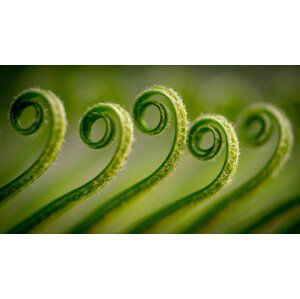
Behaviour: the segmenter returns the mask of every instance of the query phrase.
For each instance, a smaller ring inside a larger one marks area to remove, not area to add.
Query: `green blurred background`
[[[38,87],[51,90],[63,100],[68,118],[68,129],[66,141],[61,154],[53,166],[32,185],[13,198],[0,209],[0,231],[4,231],[50,201],[91,179],[105,167],[114,151],[114,144],[102,150],[92,150],[81,142],[78,132],[78,125],[81,117],[88,107],[98,102],[112,101],[120,104],[131,113],[136,96],[145,88],[157,84],[171,87],[182,95],[191,123],[202,113],[221,113],[234,123],[243,108],[254,102],[268,102],[280,106],[292,121],[295,138],[295,143],[288,163],[275,179],[237,207],[232,207],[225,217],[218,219],[206,232],[222,232],[281,202],[300,192],[299,177],[299,164],[300,154],[298,141],[300,117],[300,67],[296,66],[1,66],[0,71],[0,134],[1,150],[0,185],[7,183],[32,164],[42,150],[47,138],[47,124],[34,136],[21,136],[11,127],[8,115],[10,105],[14,97],[21,91],[30,87]],[[124,170],[99,193],[76,205],[45,224],[36,228],[35,232],[61,233],[76,223],[96,207],[113,195],[143,178],[158,167],[165,158],[171,146],[174,128],[172,124],[159,136],[145,136],[136,130],[133,150]],[[198,161],[186,151],[176,170],[161,183],[117,214],[109,221],[95,231],[109,233],[118,232],[132,223],[140,217],[173,200],[203,187],[213,179],[220,169],[224,158],[222,154],[216,161],[202,162]],[[241,141],[241,157],[238,172],[232,185],[217,196],[227,193],[255,174],[266,162],[274,149],[276,135],[271,142],[259,148],[250,148]],[[188,217],[202,209],[210,202],[206,202],[185,213],[184,217]],[[162,228],[162,232],[168,232],[168,228]],[[175,218],[171,225],[177,224]]]

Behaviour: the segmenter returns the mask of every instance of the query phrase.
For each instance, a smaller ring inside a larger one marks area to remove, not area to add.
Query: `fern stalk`
[[[300,233],[299,224],[300,226],[300,196],[298,195],[289,198],[285,200],[280,204],[270,209],[262,215],[256,216],[256,220],[246,227],[240,230],[239,233],[265,233],[263,232],[272,233],[288,233],[294,229],[296,233]],[[296,231],[297,227],[298,231]]]
[[[205,115],[200,117],[192,127],[189,136],[189,147],[192,154],[197,158],[201,160],[209,160],[215,158],[224,144],[225,143],[226,156],[221,171],[211,183],[205,187],[193,193],[176,200],[140,220],[124,232],[129,233],[146,233],[155,230],[155,227],[159,227],[161,221],[166,217],[175,213],[190,205],[203,200],[215,194],[228,185],[232,179],[237,169],[239,153],[239,146],[237,137],[233,126],[223,117],[219,115]],[[212,133],[214,140],[213,144],[207,149],[201,148],[200,143],[202,136],[209,131]],[[177,212],[176,216],[181,217]]]
[[[156,96],[163,96],[169,105],[174,116],[175,128],[175,134],[172,147],[167,157],[161,165],[151,174],[139,182],[113,197],[106,202],[90,214],[71,230],[72,233],[92,232],[95,226],[104,221],[105,217],[109,214],[114,212],[117,208],[126,203],[133,200],[137,195],[147,191],[152,187],[156,185],[169,174],[173,171],[177,163],[181,157],[186,143],[188,132],[188,124],[186,111],[184,105],[180,96],[174,91],[172,89],[161,86],[155,86],[148,89],[138,96],[134,106],[134,118],[136,126],[144,133],[150,135],[155,135],[161,133],[168,123],[169,113],[166,106],[151,97]],[[148,127],[143,118],[145,111],[149,106],[153,106],[157,107],[160,113],[160,120],[157,126],[153,128]]]
[[[230,203],[239,201],[252,194],[276,175],[286,162],[289,156],[289,153],[293,143],[293,135],[291,125],[288,119],[282,111],[276,107],[270,104],[255,104],[247,108],[241,116],[240,120],[242,132],[242,137],[249,143],[256,146],[262,145],[268,141],[274,131],[274,127],[276,127],[278,131],[278,137],[276,147],[271,157],[263,168],[254,176],[237,189],[225,196],[212,202],[205,214],[195,218],[194,217],[190,224],[181,230],[179,232],[190,233],[201,232],[201,229],[221,214],[223,210],[227,208]],[[256,122],[260,123],[260,130],[254,134],[250,132],[250,127]]]
[[[81,201],[92,195],[100,190],[117,175],[124,165],[130,153],[133,139],[133,124],[129,115],[126,111],[117,104],[107,103],[101,103],[89,109],[82,119],[80,126],[80,134],[83,141],[90,147],[94,149],[100,149],[110,144],[114,139],[116,131],[116,125],[114,120],[111,115],[112,113],[117,120],[120,129],[118,146],[114,155],[104,170],[90,181],[51,202],[27,218],[9,231],[9,233],[26,233],[42,222],[62,209],[68,207],[76,202]],[[106,125],[106,130],[101,140],[95,142],[91,140],[91,131],[93,124],[99,119],[103,119]]]
[[[24,91],[15,98],[10,109],[10,117],[12,125],[16,130],[18,132],[23,135],[30,135],[38,131],[46,118],[50,123],[50,131],[47,143],[38,159],[29,168],[16,178],[4,186],[0,188],[0,203],[2,204],[37,180],[51,165],[57,157],[60,152],[65,139],[67,123],[64,107],[61,101],[55,94],[50,91],[36,88],[32,88]],[[21,123],[20,118],[24,110],[29,107],[33,107],[35,111],[35,118],[29,127],[24,128]]]

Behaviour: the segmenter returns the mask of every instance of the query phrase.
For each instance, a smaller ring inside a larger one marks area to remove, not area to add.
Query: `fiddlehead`
[[[289,155],[293,142],[292,128],[288,119],[283,112],[274,106],[269,104],[254,104],[244,111],[244,112],[241,116],[240,121],[242,132],[242,136],[246,141],[252,145],[261,145],[267,142],[271,137],[275,127],[277,128],[278,132],[276,147],[271,157],[263,168],[254,176],[234,191],[223,197],[213,202],[209,208],[204,212],[206,213],[199,218],[182,231],[185,232],[197,232],[226,208],[231,202],[243,199],[246,196],[257,190],[261,186],[275,175],[278,171],[285,163]],[[254,123],[259,124],[259,130],[255,132],[251,129]]]
[[[119,128],[119,142],[115,153],[109,163],[103,171],[90,181],[66,194],[58,198],[39,210],[9,231],[11,233],[23,233],[27,232],[50,216],[73,203],[77,202],[84,199],[102,189],[121,169],[125,163],[130,153],[133,139],[133,126],[130,115],[122,108],[118,105],[110,103],[101,103],[89,109],[83,117],[80,124],[80,134],[83,141],[90,147],[94,149],[100,149],[110,144],[114,139],[116,132],[116,124],[112,116],[113,115],[117,120]],[[100,140],[95,142],[91,138],[91,131],[93,124],[99,119],[103,119],[106,127],[103,137]]]
[[[47,170],[57,157],[62,147],[65,136],[67,123],[64,108],[62,103],[56,95],[50,91],[34,88],[23,91],[20,95],[18,95],[14,100],[10,110],[10,117],[12,125],[17,131],[23,135],[29,135],[38,131],[46,118],[50,123],[50,134],[46,145],[42,153],[32,166],[12,181],[0,188],[0,203],[2,203],[28,186],[35,181]],[[24,128],[20,120],[23,111],[29,107],[33,107],[35,111],[35,118],[30,126]]]
[[[193,193],[176,200],[170,204],[165,206],[146,217],[135,224],[128,230],[125,232],[134,233],[144,233],[155,226],[159,226],[161,220],[163,220],[169,215],[179,211],[184,207],[213,195],[228,184],[236,171],[238,162],[239,152],[239,146],[237,137],[234,129],[230,123],[223,117],[218,115],[204,115],[197,120],[195,124],[191,127],[189,137],[189,148],[192,154],[197,158],[201,160],[209,160],[215,158],[221,150],[222,146],[225,147],[226,155],[221,171],[211,183],[205,187]],[[201,141],[205,133],[211,132],[213,137],[213,142],[211,146],[205,149],[201,147]]]
[[[181,157],[186,143],[188,128],[187,114],[181,98],[176,92],[169,88],[160,86],[156,86],[146,90],[138,96],[134,106],[134,118],[136,126],[145,134],[154,135],[161,133],[168,123],[169,113],[167,109],[163,104],[152,98],[154,96],[163,96],[169,105],[174,115],[175,127],[175,134],[171,150],[163,163],[152,173],[141,181],[122,192],[111,198],[104,204],[89,215],[72,230],[73,233],[83,233],[91,230],[93,226],[102,221],[107,214],[123,204],[131,200],[137,195],[148,190],[172,172],[175,166]],[[153,105],[158,108],[160,115],[160,119],[158,125],[151,129],[143,120],[144,113],[147,108]]]

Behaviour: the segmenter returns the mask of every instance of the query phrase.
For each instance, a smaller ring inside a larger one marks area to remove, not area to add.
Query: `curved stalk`
[[[118,146],[114,155],[104,170],[90,181],[51,202],[24,220],[19,224],[10,230],[9,233],[24,233],[28,232],[47,218],[55,214],[62,209],[67,207],[76,202],[83,200],[97,192],[101,189],[118,174],[124,165],[130,153],[133,139],[133,124],[129,115],[125,110],[118,105],[110,103],[101,103],[89,109],[81,120],[80,129],[80,134],[83,141],[90,147],[94,149],[100,149],[110,144],[114,139],[116,131],[116,125],[114,120],[111,115],[112,113],[117,120],[120,129]],[[105,132],[101,140],[95,142],[91,138],[91,131],[93,124],[99,119],[103,119],[106,126]]]
[[[147,191],[152,187],[160,182],[164,178],[173,171],[177,163],[181,157],[185,146],[188,133],[188,124],[186,111],[184,105],[180,96],[174,91],[172,89],[161,86],[156,86],[146,90],[138,96],[134,106],[134,118],[136,126],[144,133],[150,135],[155,135],[161,133],[167,125],[169,116],[167,108],[161,103],[151,98],[154,96],[163,96],[169,105],[174,116],[175,126],[175,134],[172,147],[167,157],[161,165],[151,174],[139,182],[122,192],[111,198],[101,206],[94,211],[70,231],[76,233],[91,232],[94,226],[103,221],[108,214],[126,202],[132,201],[134,197],[143,192]],[[157,126],[153,128],[148,127],[143,118],[145,111],[149,106],[156,106],[160,113],[160,120]]]
[[[46,145],[42,153],[33,165],[12,181],[0,188],[0,203],[2,204],[10,198],[27,187],[35,181],[47,170],[57,157],[61,150],[65,138],[67,123],[65,112],[63,105],[59,98],[53,93],[50,91],[36,88],[32,88],[24,91],[15,98],[10,109],[10,117],[12,125],[21,135],[30,135],[38,131],[46,119],[50,122],[50,134]],[[23,111],[29,107],[33,107],[35,111],[35,118],[31,125],[27,127],[23,127],[20,120]]]
[[[219,115],[205,115],[200,117],[192,127],[189,136],[189,147],[192,154],[197,158],[201,160],[209,160],[215,158],[224,144],[225,143],[226,156],[221,170],[214,180],[210,184],[203,188],[179,199],[163,207],[142,219],[125,231],[127,233],[146,233],[155,226],[159,226],[161,220],[162,220],[169,215],[179,211],[185,207],[205,199],[215,194],[223,188],[228,185],[236,171],[238,162],[239,152],[239,146],[237,137],[233,126],[223,117]],[[206,149],[201,148],[201,140],[204,134],[208,131],[212,133],[214,139],[212,145]]]
[[[190,233],[198,232],[213,219],[215,219],[228,205],[234,201],[239,201],[257,190],[277,174],[286,162],[293,143],[293,137],[291,125],[288,119],[282,111],[276,107],[270,104],[266,104],[265,103],[252,105],[242,113],[241,119],[242,137],[249,143],[256,146],[262,145],[268,141],[274,131],[274,127],[276,127],[278,131],[278,137],[276,147],[271,157],[264,167],[254,176],[237,189],[225,196],[212,202],[211,206],[207,209],[205,214],[193,220],[191,224],[183,229],[181,232]],[[255,123],[259,125],[259,130],[254,133],[251,129]]]

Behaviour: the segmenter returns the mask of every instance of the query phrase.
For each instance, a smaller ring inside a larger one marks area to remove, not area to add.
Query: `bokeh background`
[[[14,97],[23,90],[33,86],[51,90],[63,100],[68,118],[68,128],[67,137],[62,152],[54,165],[33,184],[0,208],[0,231],[3,232],[50,201],[91,179],[105,167],[114,152],[114,144],[105,149],[91,150],[79,139],[78,126],[80,119],[88,107],[99,102],[112,101],[120,104],[131,113],[136,96],[145,88],[157,84],[171,87],[182,95],[191,122],[204,113],[221,113],[234,123],[242,109],[255,102],[268,102],[277,105],[285,111],[293,125],[295,143],[288,162],[275,179],[241,204],[232,207],[221,217],[202,232],[225,232],[232,227],[246,223],[256,215],[300,193],[299,174],[300,153],[299,149],[300,97],[300,67],[296,66],[1,66],[0,71],[0,152],[1,157],[0,178],[1,186],[13,179],[32,164],[42,150],[47,138],[47,123],[35,136],[20,136],[11,126],[8,116],[9,108]],[[136,130],[133,150],[126,166],[116,178],[98,193],[36,228],[34,232],[49,233],[60,233],[71,227],[96,207],[114,195],[138,181],[157,168],[165,158],[171,146],[174,131],[173,122],[160,136],[145,136]],[[98,227],[95,231],[109,233],[118,232],[148,213],[169,202],[199,189],[209,183],[220,170],[224,156],[220,155],[217,160],[205,162],[198,161],[186,151],[176,170],[162,182],[117,213],[110,220]],[[250,148],[241,141],[241,157],[238,171],[233,184],[216,196],[222,196],[255,174],[267,161],[275,147],[276,135],[268,144],[258,148]],[[186,211],[182,217],[189,217],[209,205],[209,200]],[[160,232],[167,232],[179,219],[174,219]],[[155,121],[155,110],[147,117]],[[30,121],[30,110],[24,121]],[[101,135],[101,127],[97,131]]]

